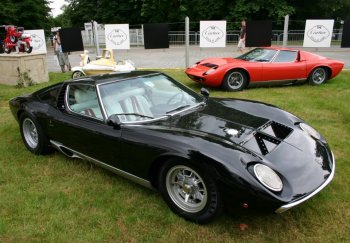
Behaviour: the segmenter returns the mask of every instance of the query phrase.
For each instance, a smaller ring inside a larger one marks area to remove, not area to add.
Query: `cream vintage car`
[[[131,71],[135,70],[134,63],[130,60],[121,60],[116,62],[113,55],[113,50],[109,49],[104,49],[102,52],[102,56],[96,60],[90,62],[90,59],[88,55],[88,51],[84,51],[84,53],[80,54],[81,58],[80,66],[72,67],[73,74],[72,75],[72,80],[83,76],[90,75],[102,74],[114,72],[120,72]]]

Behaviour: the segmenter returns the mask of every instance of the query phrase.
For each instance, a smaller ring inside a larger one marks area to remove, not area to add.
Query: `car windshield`
[[[246,61],[263,62],[270,62],[272,58],[273,58],[277,51],[272,49],[258,48],[256,48],[240,56],[235,58],[236,59],[244,60]]]
[[[180,83],[163,74],[158,73],[149,75],[108,83],[98,85],[99,91],[104,109],[106,113],[107,117],[117,114],[121,122],[127,122],[142,121],[171,115],[175,113],[180,112],[188,108],[193,107],[203,102],[204,98]]]

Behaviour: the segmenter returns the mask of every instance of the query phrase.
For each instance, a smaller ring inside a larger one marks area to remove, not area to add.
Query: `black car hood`
[[[255,136],[260,135],[274,141],[272,142],[280,143],[276,140],[282,140],[288,136],[292,129],[280,123],[288,120],[276,121],[277,120],[281,120],[282,115],[276,116],[276,111],[274,114],[276,120],[272,116],[268,118],[269,114],[266,110],[277,109],[280,113],[284,111],[277,108],[262,103],[242,100],[220,99],[211,99],[205,107],[194,112],[191,112],[178,118],[179,119],[174,118],[171,125],[177,129],[183,129],[187,131],[193,131],[200,132],[226,140],[239,145],[244,145]]]
[[[298,128],[296,124],[303,121],[295,116],[274,106],[258,102],[241,100],[225,99],[211,99],[208,103],[206,107],[179,117],[172,122],[172,127],[188,132],[195,132],[202,133],[202,136],[208,136],[215,137],[219,140],[224,140],[229,141],[237,147],[243,148],[252,152],[258,156],[264,163],[285,176],[286,180],[285,189],[282,196],[290,200],[309,193],[322,184],[326,178],[330,175],[332,168],[332,156],[327,144],[323,138],[316,140]],[[308,180],[305,178],[313,178]]]

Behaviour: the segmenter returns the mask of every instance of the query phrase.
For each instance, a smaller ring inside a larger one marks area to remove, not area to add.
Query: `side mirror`
[[[112,114],[114,115],[109,116],[107,120],[107,125],[112,126],[116,129],[120,129],[121,127],[121,122],[117,114]]]
[[[209,98],[210,93],[209,92],[206,88],[201,88],[200,93],[201,91],[201,93],[204,97]]]

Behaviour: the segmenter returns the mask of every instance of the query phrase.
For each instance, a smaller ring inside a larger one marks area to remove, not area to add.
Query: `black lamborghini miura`
[[[335,162],[334,157],[325,139],[314,129],[297,117],[274,106],[254,101],[234,99],[210,98],[206,89],[199,95],[185,86],[162,73],[149,71],[137,71],[133,72],[86,77],[53,85],[26,96],[16,97],[9,102],[14,117],[19,121],[20,131],[25,145],[33,154],[44,154],[55,148],[70,157],[85,159],[143,185],[160,191],[165,201],[175,213],[189,220],[201,223],[208,222],[221,213],[224,205],[239,204],[245,207],[255,205],[265,205],[279,213],[287,210],[305,201],[320,191],[332,180],[335,170]]]

